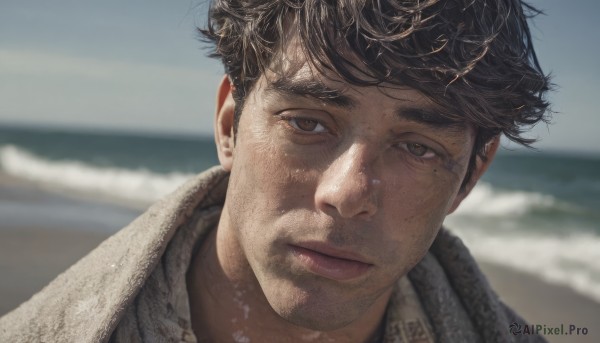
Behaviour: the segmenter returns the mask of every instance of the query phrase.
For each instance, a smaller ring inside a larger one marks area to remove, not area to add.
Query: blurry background
[[[5,123],[97,130],[110,130],[201,135],[210,135],[215,85],[223,71],[217,61],[206,58],[194,30],[196,25],[204,22],[206,16],[204,2],[196,0],[67,1],[3,0],[0,5],[0,119]],[[536,18],[532,29],[538,54],[545,70],[551,72],[558,87],[551,99],[558,114],[554,126],[537,128],[533,133],[542,139],[540,149],[599,153],[600,139],[596,133],[599,122],[594,99],[600,87],[597,38],[599,27],[595,19],[600,5],[591,0],[569,3],[557,0],[537,0],[532,3],[547,13]]]
[[[0,5],[0,238],[0,278],[0,315],[14,307],[107,236],[131,220],[149,204],[181,184],[187,177],[217,163],[211,136],[215,89],[223,72],[219,62],[205,57],[207,50],[196,38],[195,27],[205,21],[206,6],[196,1],[137,0],[69,1],[1,0]],[[600,184],[600,122],[596,100],[600,94],[599,37],[600,25],[596,19],[600,4],[593,1],[532,0],[546,14],[536,17],[531,28],[541,64],[557,86],[550,97],[555,113],[552,125],[538,125],[529,136],[539,138],[538,151],[526,151],[507,142],[493,166],[462,207],[446,221],[447,226],[458,232],[480,261],[490,268],[491,280],[510,290],[505,296],[513,302],[525,301],[516,294],[524,288],[562,289],[572,291],[580,322],[600,315]],[[531,307],[544,306],[542,301],[523,308],[531,318],[543,311]],[[556,323],[574,321],[557,313],[555,317],[543,317]]]

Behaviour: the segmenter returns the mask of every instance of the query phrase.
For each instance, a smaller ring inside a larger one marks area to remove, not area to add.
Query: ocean
[[[501,151],[486,174],[456,212],[446,219],[445,225],[459,235],[477,258],[536,275],[549,282],[569,287],[600,303],[600,193],[600,158],[581,155]],[[218,163],[212,138],[184,136],[154,136],[123,133],[71,132],[55,129],[0,127],[0,172],[39,183],[52,185],[68,191],[91,193],[149,204],[173,190],[191,176]]]

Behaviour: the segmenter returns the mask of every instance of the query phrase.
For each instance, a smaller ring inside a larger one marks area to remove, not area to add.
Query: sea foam
[[[0,148],[0,170],[8,174],[36,182],[41,182],[79,191],[99,193],[128,200],[149,204],[172,191],[192,176],[191,174],[178,173],[158,174],[141,168],[136,170],[93,166],[78,161],[68,160],[62,160],[54,161],[43,158],[17,146],[5,145]]]
[[[465,199],[456,211],[456,215],[494,216],[499,217],[509,215],[524,215],[534,209],[541,209],[553,207],[557,203],[555,198],[549,195],[532,192],[518,191],[500,191],[496,189],[488,183],[480,182]]]
[[[586,296],[600,302],[600,252],[600,237],[592,234],[576,233],[564,236],[552,235],[538,235],[530,233],[520,233],[516,235],[488,234],[455,228],[450,224],[454,231],[463,239],[474,255],[478,259],[495,263],[538,276],[549,282],[569,287]]]
[[[446,218],[445,225],[463,239],[470,250],[477,259],[491,262],[535,275],[549,282],[569,287],[586,296],[600,303],[600,237],[595,230],[583,227],[564,227],[547,219],[547,225],[536,224],[541,227],[530,226],[536,223],[531,215],[534,210],[553,212],[560,211],[564,214],[575,215],[574,205],[566,204],[549,195],[532,192],[500,190],[483,181],[475,187],[456,212]]]

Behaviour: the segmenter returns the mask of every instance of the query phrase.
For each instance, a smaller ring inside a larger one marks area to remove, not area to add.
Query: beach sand
[[[127,205],[123,202],[114,202],[107,197],[93,198],[88,195],[74,193],[70,194],[62,190],[38,184],[33,184],[23,180],[0,173],[0,316],[6,313],[28,299],[58,275],[94,248],[105,239],[139,215],[143,210],[140,204],[131,204]]]
[[[96,246],[103,240],[137,216],[142,211],[141,204],[126,204],[105,198],[94,199],[83,195],[72,195],[40,185],[33,185],[25,181],[4,175],[0,176],[0,316],[14,308],[40,290],[56,276]],[[547,327],[564,325],[567,331],[570,324],[587,328],[587,336],[565,336],[545,335],[549,342],[600,342],[600,304],[565,287],[554,285],[543,281],[537,277],[494,264],[481,263],[482,268],[492,285],[504,302],[511,306],[531,324],[547,325]]]
[[[566,332],[571,324],[581,328],[585,327],[589,330],[587,335],[563,335],[544,335],[549,342],[563,343],[574,342],[600,342],[600,304],[566,287],[556,285],[545,282],[536,276],[495,264],[479,262],[480,266],[494,289],[503,301],[512,308],[530,324],[552,327],[560,327],[562,323]]]

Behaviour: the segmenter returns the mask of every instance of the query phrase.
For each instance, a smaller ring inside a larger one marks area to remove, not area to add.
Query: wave
[[[600,236],[590,233],[579,232],[575,229],[565,231],[572,233],[568,235],[550,234],[545,235],[522,231],[517,234],[505,231],[498,231],[494,234],[475,229],[464,228],[456,229],[450,220],[448,226],[463,239],[475,257],[483,261],[491,262],[536,275],[551,283],[568,287],[600,303],[600,249]]]
[[[556,207],[565,207],[565,204],[561,204],[553,197],[549,195],[532,192],[518,191],[504,191],[498,190],[488,183],[483,182],[479,182],[461,204],[455,212],[455,215],[501,216],[512,215],[523,215],[533,210],[541,210]]]
[[[445,225],[461,237],[477,259],[491,262],[535,275],[551,283],[568,287],[600,303],[600,235],[595,227],[588,227],[588,223],[582,221],[584,210],[575,205],[547,194],[523,191],[513,191],[499,189],[486,182],[480,182],[454,213],[446,218]]]
[[[33,181],[51,184],[79,191],[92,192],[148,204],[153,202],[174,190],[192,176],[192,174],[177,173],[159,174],[143,169],[105,168],[97,167],[74,160],[59,160],[55,161],[43,158],[14,145],[0,146],[0,170],[8,174]]]
[[[75,190],[97,192],[126,199],[150,203],[170,192],[193,174],[172,172],[165,174],[153,172],[146,169],[131,169],[115,167],[99,167],[75,160],[51,160],[35,154],[21,147],[13,145],[0,145],[0,171],[29,180],[61,186]],[[526,214],[533,210],[561,208],[566,209],[569,205],[562,204],[550,195],[520,191],[501,191],[484,182],[479,182],[468,197],[463,201],[453,216],[480,216],[490,217],[517,216]]]
[[[577,228],[563,228],[557,231],[524,229],[523,217],[532,211],[545,210],[554,211],[566,206],[550,195],[532,192],[500,190],[485,182],[477,185],[455,213],[447,218],[445,224],[463,239],[478,259],[489,261],[537,275],[550,282],[567,286],[600,302],[600,235]],[[99,193],[118,198],[149,204],[170,192],[190,178],[193,174],[179,173],[158,174],[144,169],[129,169],[113,167],[98,167],[74,160],[50,160],[13,145],[2,145],[0,149],[0,171],[36,182],[51,184],[78,191]],[[569,236],[560,233],[571,232]],[[509,226],[511,230],[502,230]]]

